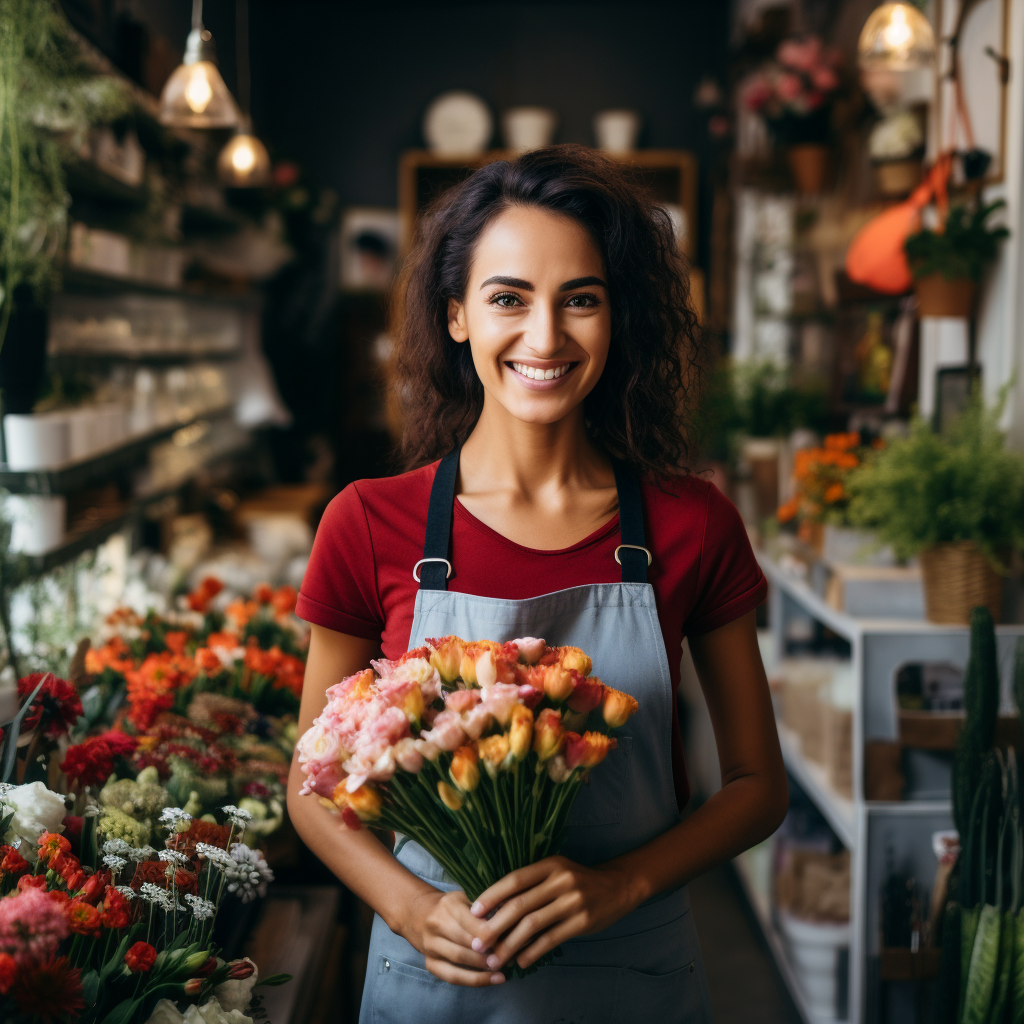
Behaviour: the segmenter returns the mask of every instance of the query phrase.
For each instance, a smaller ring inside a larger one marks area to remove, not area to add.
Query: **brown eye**
[[[504,308],[512,308],[519,303],[519,296],[511,292],[505,292],[496,294],[489,299],[489,303]]]
[[[595,294],[589,293],[579,293],[571,296],[568,300],[568,305],[572,308],[589,308],[599,306],[600,300]]]

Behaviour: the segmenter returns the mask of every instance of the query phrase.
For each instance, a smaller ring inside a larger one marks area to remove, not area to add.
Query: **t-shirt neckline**
[[[456,514],[473,528],[506,547],[525,554],[543,556],[555,556],[576,552],[593,545],[600,541],[619,528],[619,512],[615,513],[610,520],[576,543],[560,549],[539,549],[522,545],[504,536],[473,515],[456,496],[454,505]]]

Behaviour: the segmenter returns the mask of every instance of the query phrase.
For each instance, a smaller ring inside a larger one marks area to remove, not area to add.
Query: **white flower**
[[[159,823],[169,828],[174,831],[184,831],[179,826],[183,825],[187,828],[192,819],[192,816],[180,808],[173,807],[169,807],[164,809],[159,818]]]
[[[258,980],[258,970],[253,962],[249,960],[253,965],[253,973],[247,978],[236,980],[230,979],[217,986],[214,990],[214,994],[223,1007],[227,1010],[243,1011],[248,1008],[252,998],[252,991]]]
[[[188,857],[179,851],[169,850],[161,850],[158,854],[159,861],[160,860],[177,867],[186,867],[190,865],[190,861]]]
[[[167,891],[151,882],[146,882],[141,885],[139,893],[140,897],[150,903],[160,907],[165,910],[171,909],[173,902]]]
[[[183,1024],[186,1019],[171,1000],[165,998],[158,1001],[146,1023],[147,1024]]]
[[[207,859],[219,867],[223,867],[232,861],[229,855],[221,848],[213,845],[200,842],[196,844],[195,851],[197,856]]]
[[[13,810],[14,814],[4,838],[5,843],[13,845],[16,839],[25,840],[23,850],[28,859],[35,861],[38,837],[44,832],[63,833],[63,821],[66,811],[63,797],[50,791],[41,781],[13,787],[0,797],[0,816],[5,816]]]
[[[147,845],[140,848],[129,848],[128,856],[132,861],[139,862],[144,862],[149,860],[157,851],[153,848]]]
[[[136,891],[127,885],[118,885],[113,888],[128,900],[134,899],[136,895]]]
[[[107,853],[103,858],[103,864],[115,874],[119,873],[127,866],[128,862],[125,858]]]
[[[127,857],[133,848],[124,840],[116,837],[105,842],[102,847],[103,854],[121,857]]]
[[[189,893],[184,895],[185,903],[188,904],[197,920],[205,920],[214,916],[217,908],[215,904],[196,895]]]
[[[225,813],[232,824],[236,827],[243,829],[252,821],[252,814],[248,811],[242,809],[233,805],[226,805],[221,808]]]
[[[249,902],[259,896],[264,896],[269,882],[273,880],[273,874],[261,852],[250,848],[239,842],[232,846],[228,862],[221,867],[229,881],[227,886],[228,892],[237,892],[243,902]]]
[[[247,1016],[237,1008],[225,1009],[216,998],[212,998],[201,1006],[190,1005],[187,1009],[183,1018],[184,1024],[252,1024],[252,1018]]]

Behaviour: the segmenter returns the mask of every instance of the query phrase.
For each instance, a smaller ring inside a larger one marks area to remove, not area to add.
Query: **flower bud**
[[[609,728],[620,728],[638,709],[638,701],[630,695],[606,686],[602,702],[602,714],[605,722]]]
[[[459,811],[462,807],[462,796],[454,788],[443,781],[438,781],[437,786],[438,794],[443,803],[452,811]]]
[[[478,755],[476,749],[472,746],[461,746],[455,751],[449,772],[453,782],[463,792],[471,792],[476,789],[479,783]]]
[[[574,682],[572,674],[557,665],[553,665],[546,668],[543,682],[545,695],[554,703],[561,703],[574,691]]]
[[[439,639],[427,640],[432,650],[429,660],[431,664],[438,672],[444,682],[451,683],[459,677],[465,643],[460,638],[453,636],[447,636]]]
[[[576,647],[566,646],[555,648],[559,663],[564,670],[576,670],[584,676],[589,676],[592,669],[592,660],[585,652]]]
[[[561,748],[563,729],[560,715],[556,710],[545,707],[537,718],[534,730],[533,748],[541,762],[545,762],[556,754]]]
[[[516,645],[519,662],[528,665],[536,664],[546,651],[546,643],[544,639],[529,637],[523,637],[512,642]]]
[[[502,766],[510,751],[510,742],[508,734],[495,734],[478,740],[478,747],[480,756],[492,777],[497,770]]]
[[[345,788],[345,783],[341,782],[335,789],[333,796],[335,804],[340,807],[350,809],[363,822],[376,820],[381,816],[382,798],[380,792],[375,788],[369,785],[362,785],[352,792],[348,792]]]
[[[183,973],[201,976],[206,976],[201,973],[208,961],[213,959],[214,968],[216,965],[216,959],[210,958],[207,951],[199,951],[184,958],[177,968]]]
[[[425,707],[422,691],[419,685],[414,684],[409,689],[402,702],[401,707],[411,723],[419,724],[421,718]]]
[[[188,996],[194,996],[199,994],[204,982],[204,978],[191,978],[184,983],[184,994]]]
[[[248,958],[236,960],[228,962],[228,969],[227,978],[233,980],[241,980],[249,977],[255,972],[255,965],[253,961]]]
[[[209,977],[217,969],[218,963],[216,956],[208,956],[206,960],[196,969],[193,972],[196,977],[203,978]]]
[[[605,686],[598,677],[586,677],[571,671],[575,683],[573,691],[567,699],[567,704],[572,711],[582,714],[587,714],[601,703],[604,696]]]
[[[529,708],[521,704],[517,704],[512,711],[509,735],[510,749],[516,759],[521,761],[529,751],[533,734],[533,713]]]

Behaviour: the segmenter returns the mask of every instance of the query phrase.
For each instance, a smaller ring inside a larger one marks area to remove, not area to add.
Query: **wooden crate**
[[[835,791],[850,799],[853,797],[853,713],[851,709],[839,708],[827,703],[822,703],[824,762],[827,769],[830,784]]]

